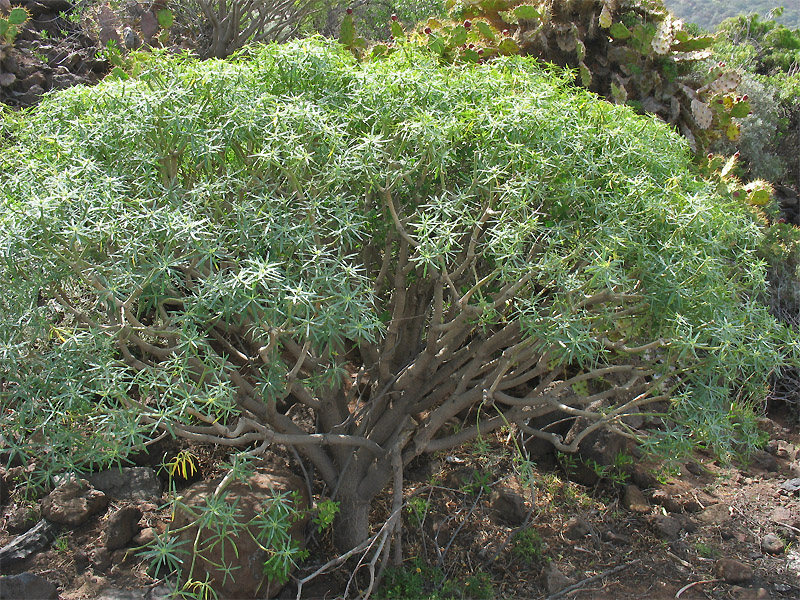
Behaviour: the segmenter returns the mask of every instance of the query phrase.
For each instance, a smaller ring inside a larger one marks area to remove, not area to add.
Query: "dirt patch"
[[[572,482],[563,468],[533,472],[534,488],[526,487],[514,469],[514,461],[504,438],[472,444],[459,451],[414,463],[408,470],[404,513],[404,569],[387,571],[378,597],[475,597],[615,599],[628,598],[711,598],[795,598],[800,596],[800,555],[796,547],[800,536],[800,497],[781,485],[800,475],[795,472],[800,439],[796,425],[778,416],[765,423],[772,437],[767,453],[748,465],[723,465],[700,453],[671,476],[653,476],[647,464],[639,463],[633,468],[650,473],[631,478],[650,483],[629,511],[623,503],[631,490],[602,480],[591,487]],[[33,572],[57,585],[62,599],[101,598],[111,590],[130,589],[136,598],[154,598],[164,591],[137,553],[135,542],[99,557],[110,516],[127,504],[113,501],[105,513],[74,529],[64,529],[50,547],[4,570],[3,574]],[[344,593],[352,564],[305,584],[302,597],[332,597]],[[320,536],[308,529],[310,555],[295,576],[303,578],[336,555],[327,533]],[[143,514],[138,527],[163,533],[170,518],[169,511],[153,502],[133,502]],[[204,479],[214,477],[225,452],[192,448],[199,456]],[[23,506],[14,493],[4,508],[0,547],[16,536],[8,531],[8,518]],[[374,523],[380,523],[391,512],[389,495],[374,511]],[[280,596],[293,599],[297,586],[290,581]],[[780,541],[783,547],[766,551],[764,540]],[[275,464],[291,464],[290,456],[274,456]]]

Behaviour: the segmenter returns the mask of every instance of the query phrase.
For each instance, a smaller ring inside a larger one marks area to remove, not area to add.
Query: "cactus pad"
[[[691,106],[692,114],[696,123],[699,128],[704,130],[709,128],[711,126],[713,118],[713,114],[709,106],[697,98],[694,98],[691,102]]]
[[[741,76],[737,73],[733,71],[727,71],[720,74],[715,81],[714,81],[708,86],[710,93],[714,94],[721,93],[728,93],[734,91],[741,82]]]
[[[18,26],[23,24],[27,21],[29,17],[29,13],[25,8],[19,7],[14,7],[9,13],[7,20],[10,25],[14,25]]]

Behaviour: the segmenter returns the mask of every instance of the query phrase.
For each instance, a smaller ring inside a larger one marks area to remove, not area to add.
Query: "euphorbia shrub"
[[[746,205],[721,196],[690,173],[688,144],[661,123],[572,87],[570,75],[519,57],[499,59],[493,66],[444,67],[413,49],[361,65],[336,44],[314,40],[258,49],[232,63],[154,56],[135,79],[64,91],[18,120],[4,115],[0,226],[0,364],[4,446],[49,473],[117,461],[159,432],[261,452],[276,444],[294,446],[341,504],[335,528],[339,546],[348,548],[368,535],[369,505],[391,479],[394,467],[507,426],[570,451],[593,429],[611,427],[643,440],[706,445],[722,453],[755,440],[750,408],[764,398],[768,377],[783,361],[784,332],[758,300],[764,293],[764,266],[756,257],[760,226]],[[531,418],[558,411],[585,424],[570,441],[530,426]],[[624,417],[641,410],[662,414],[660,431],[635,431]]]

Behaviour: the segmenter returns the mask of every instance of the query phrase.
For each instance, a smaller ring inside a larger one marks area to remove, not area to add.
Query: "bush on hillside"
[[[755,14],[728,19],[720,24],[714,47],[715,56],[744,72],[744,83],[740,91],[749,95],[754,114],[744,120],[739,148],[752,177],[764,177],[787,184],[800,184],[800,155],[796,152],[800,139],[800,30],[791,30],[771,20],[764,20]]]
[[[763,305],[765,266],[756,256],[761,226],[748,208],[691,175],[689,147],[665,124],[572,87],[571,74],[514,56],[488,67],[442,67],[424,53],[410,51],[360,65],[339,45],[312,40],[257,49],[231,63],[154,55],[135,78],[65,91],[19,119],[4,114],[0,136],[6,176],[0,184],[0,379],[3,448],[37,465],[43,476],[120,461],[158,433],[262,453],[275,444],[295,447],[341,504],[334,531],[341,549],[365,539],[371,502],[408,462],[507,426],[571,452],[590,431],[609,426],[640,440],[660,438],[669,452],[695,444],[723,453],[749,448],[757,437],[750,410],[766,397],[768,377],[784,362],[793,343]],[[532,417],[561,412],[583,424],[569,440],[530,426]],[[653,410],[664,417],[659,431],[635,431],[624,417]]]

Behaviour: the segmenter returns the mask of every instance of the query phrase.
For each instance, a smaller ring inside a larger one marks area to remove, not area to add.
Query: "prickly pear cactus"
[[[718,193],[729,196],[754,207],[759,211],[763,220],[770,221],[773,216],[769,206],[774,196],[774,190],[771,184],[764,180],[754,180],[744,184],[734,173],[739,156],[738,152],[729,158],[713,154],[709,154],[700,161],[700,173],[709,181],[715,182]],[[771,208],[777,209],[777,205]]]
[[[12,45],[22,26],[30,17],[29,13],[26,8],[18,6],[10,9],[6,15],[0,15],[0,47]]]
[[[733,141],[740,135],[736,120],[750,113],[749,103],[734,94],[740,80],[739,75],[717,64],[702,78],[692,68],[692,63],[710,57],[711,37],[690,35],[684,28],[684,24],[669,13],[661,0],[451,0],[450,21],[442,22],[432,19],[421,26],[416,38],[447,62],[481,62],[499,56],[517,54],[536,56],[550,62],[575,68],[579,83],[617,103],[627,103],[644,112],[654,113],[680,130],[700,156],[715,138],[724,135]]]

